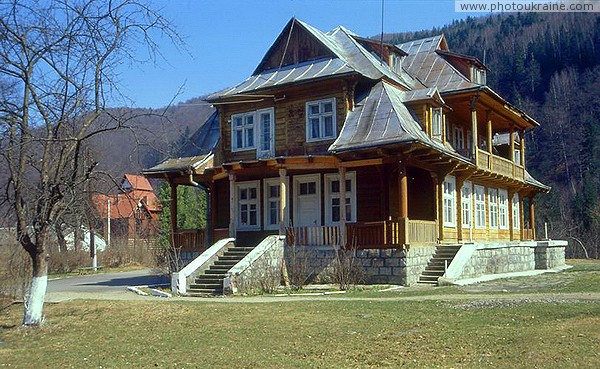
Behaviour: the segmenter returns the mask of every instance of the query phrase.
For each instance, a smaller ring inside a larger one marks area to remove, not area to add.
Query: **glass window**
[[[270,108],[246,113],[232,115],[232,122],[231,143],[233,152],[253,149],[257,149],[258,157],[270,156],[274,155],[274,109]]]
[[[341,197],[341,189],[339,175],[335,174],[329,174],[325,175],[327,207],[326,212],[326,221],[329,225],[337,223],[341,220],[342,214],[344,214],[347,222],[352,222],[356,221],[356,195],[355,188],[356,172],[346,173],[346,193],[345,210],[342,212]]]
[[[499,229],[509,229],[508,214],[508,195],[507,190],[501,189],[498,192],[498,198],[499,220]]]
[[[498,229],[498,190],[493,188],[488,188],[488,194],[489,208],[490,228]]]
[[[281,199],[280,178],[269,178],[264,180],[264,207],[265,211],[264,220],[264,230],[274,230],[279,228],[281,213]],[[286,176],[286,185],[288,180]]]
[[[462,222],[463,228],[471,229],[472,219],[472,183],[469,181],[465,181],[462,188],[461,195]]]
[[[442,116],[443,118],[442,108],[434,108],[432,112],[432,134],[434,138],[436,138],[441,139],[442,131]]]
[[[485,198],[485,187],[478,185],[474,185],[475,193],[475,227],[478,229],[486,229],[486,221]]]
[[[306,127],[307,141],[315,141],[335,138],[336,134],[336,125],[335,102],[335,98],[319,100],[306,103]]]
[[[454,176],[447,176],[444,181],[443,186],[443,203],[444,217],[443,221],[445,226],[452,227],[456,227],[456,184]]]
[[[259,196],[258,191],[259,181],[253,181],[251,182],[240,182],[236,184],[237,192],[236,194],[238,207],[237,222],[238,229],[255,229],[260,228],[259,219]]]
[[[513,225],[512,223],[513,229],[519,230],[520,228],[520,206],[519,195],[515,193],[512,199],[512,215]]]

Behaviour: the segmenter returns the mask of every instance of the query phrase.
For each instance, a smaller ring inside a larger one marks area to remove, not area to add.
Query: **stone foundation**
[[[505,244],[505,245],[492,246],[488,248],[480,248],[476,249],[471,257],[465,264],[459,278],[471,278],[483,275],[508,273],[535,270],[535,261],[533,248],[529,246],[525,246]]]

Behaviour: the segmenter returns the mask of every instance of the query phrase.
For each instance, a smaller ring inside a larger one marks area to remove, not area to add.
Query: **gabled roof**
[[[285,27],[263,58],[251,77],[233,87],[215,93],[208,96],[207,101],[215,101],[221,98],[259,91],[272,87],[318,79],[322,79],[351,74],[361,75],[374,81],[386,79],[407,89],[424,87],[421,83],[404,71],[397,73],[391,70],[388,65],[365,49],[357,40],[358,36],[341,26],[327,33],[322,32],[298,19],[292,18]],[[310,39],[303,42],[311,42],[317,50],[311,50],[305,60],[298,60],[292,64],[286,63],[289,44],[292,33],[299,30]],[[274,65],[273,61],[275,57],[281,61],[280,65]]]
[[[144,177],[140,175],[130,174],[125,174],[123,179],[121,183],[123,188],[127,190],[150,191],[152,193],[153,189],[148,180]]]

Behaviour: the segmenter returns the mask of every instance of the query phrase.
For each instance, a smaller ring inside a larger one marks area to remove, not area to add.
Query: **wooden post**
[[[230,212],[229,231],[229,238],[236,238],[236,219],[237,219],[236,215],[235,192],[235,185],[236,177],[234,173],[230,172],[228,176],[229,178],[229,203],[230,207],[229,212]]]
[[[478,127],[476,107],[477,97],[473,97],[471,101],[471,121],[472,125],[473,143],[473,155],[472,155],[475,162],[476,163],[478,163]]]
[[[534,241],[536,239],[535,220],[535,213],[534,196],[536,195],[530,195],[529,198],[529,219],[530,227],[532,231],[532,237]]]
[[[524,223],[524,199],[522,195],[519,195],[519,207],[520,235],[520,240],[525,240],[524,233],[525,224]]]
[[[462,188],[464,184],[465,178],[456,177],[456,190],[457,212],[456,217],[457,237],[457,241],[462,241],[463,237],[462,236]]]
[[[521,130],[520,135],[520,148],[521,164],[524,168],[525,166],[525,130]]]
[[[491,156],[493,152],[493,138],[492,117],[492,113],[488,111],[487,118],[487,151],[488,151]]]
[[[438,232],[438,240],[441,242],[444,238],[444,219],[443,196],[443,187],[444,177],[440,175],[435,176],[436,182],[436,202],[437,210]]]
[[[217,200],[216,187],[215,182],[211,182],[209,186],[210,200],[210,223],[207,224],[207,232],[210,236],[206,246],[208,247],[217,240],[215,240],[215,234],[214,230],[216,226],[217,222]]]
[[[170,182],[170,191],[171,189],[170,198],[170,207],[171,229],[171,244],[172,248],[176,248],[175,241],[175,237],[177,230],[177,184]]]
[[[279,235],[284,236],[286,235],[286,228],[288,224],[287,215],[288,214],[287,209],[288,205],[287,192],[287,185],[286,178],[287,170],[284,168],[279,169],[280,189],[280,214]]]
[[[513,201],[514,191],[508,191],[508,217],[509,235],[509,239],[512,241],[514,237],[513,216]]]
[[[399,191],[399,218],[408,218],[408,182],[405,163],[400,162],[399,165],[398,177]]]
[[[340,193],[340,241],[341,247],[345,247],[347,242],[346,237],[346,176],[346,169],[344,166],[340,166],[338,170],[339,175]]]

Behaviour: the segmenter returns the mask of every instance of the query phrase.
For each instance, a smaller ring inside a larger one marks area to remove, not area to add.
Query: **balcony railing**
[[[524,180],[525,176],[525,172],[524,167],[505,158],[495,155],[493,155],[486,151],[479,149],[478,150],[477,166],[482,169],[508,177]]]
[[[180,251],[189,252],[200,252],[206,249],[205,241],[205,229],[177,229],[174,234],[174,247]]]
[[[436,221],[412,220],[404,218],[399,220],[349,223],[346,226],[345,244],[346,248],[369,249],[401,248],[408,244],[415,245],[436,244],[438,227]],[[287,231],[288,244],[296,246],[338,246],[344,243],[340,226],[311,226],[307,227],[290,227]]]

